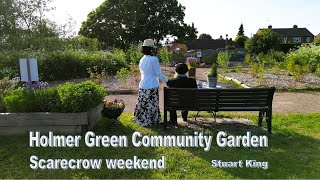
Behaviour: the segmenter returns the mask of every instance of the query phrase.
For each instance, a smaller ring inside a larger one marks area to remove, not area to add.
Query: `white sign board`
[[[39,81],[38,69],[37,60],[38,59],[30,58],[31,59],[21,58],[23,59],[19,59],[20,66],[20,70],[21,80],[22,82],[35,81]]]
[[[197,52],[197,57],[200,58],[201,58],[201,51]]]

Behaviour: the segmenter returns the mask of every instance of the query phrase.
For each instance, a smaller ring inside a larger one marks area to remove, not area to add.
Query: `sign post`
[[[20,78],[22,82],[39,81],[38,68],[37,59],[27,57],[29,58],[23,58],[19,59],[20,67],[20,72],[21,78]]]
[[[198,51],[197,54],[198,59],[199,57],[199,59],[201,63],[201,58],[202,56],[201,51]]]

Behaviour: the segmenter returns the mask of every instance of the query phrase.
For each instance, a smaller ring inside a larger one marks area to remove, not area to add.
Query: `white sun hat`
[[[150,39],[145,39],[142,46],[151,47],[155,47],[155,45],[154,40]]]

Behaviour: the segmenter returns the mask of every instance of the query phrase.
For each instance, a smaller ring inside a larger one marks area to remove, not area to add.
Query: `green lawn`
[[[202,148],[166,148],[162,147],[154,148],[138,148],[134,147],[122,148],[88,148],[83,145],[78,148],[32,148],[28,147],[28,136],[0,137],[0,152],[1,156],[0,171],[0,178],[35,178],[39,179],[46,178],[106,178],[110,179],[115,178],[156,178],[160,179],[167,178],[173,179],[178,178],[197,179],[220,178],[311,178],[320,178],[320,113],[315,114],[299,115],[274,115],[273,122],[273,134],[269,135],[269,148],[224,148],[218,147],[215,141],[215,136],[218,132],[214,128],[205,130],[205,134],[213,135],[214,139],[213,143],[209,152],[205,152]],[[29,166],[29,159],[32,154],[44,159],[54,158],[77,159],[84,158],[91,159],[95,158],[100,159],[132,159],[134,155],[146,159],[166,157],[166,169],[162,170],[109,170],[105,168],[98,170],[32,170]],[[114,123],[107,119],[103,119],[95,131],[98,135],[127,135],[129,139],[135,130],[147,135],[164,134],[193,134],[192,130],[182,127],[178,128],[170,127],[167,131],[157,128],[148,129],[136,125],[132,120],[132,114],[125,113],[121,116],[121,120]],[[251,159],[255,159],[259,161],[269,161],[269,170],[242,168],[213,168],[210,161],[214,159],[232,161]],[[257,119],[254,115],[239,115],[225,114],[223,116],[234,116],[249,117],[256,123]],[[242,135],[246,132],[240,128],[240,129],[227,132],[236,135]],[[254,130],[252,134],[261,135],[268,134],[263,130]],[[202,116],[211,116],[208,114],[202,114]],[[218,130],[224,130],[222,126]]]

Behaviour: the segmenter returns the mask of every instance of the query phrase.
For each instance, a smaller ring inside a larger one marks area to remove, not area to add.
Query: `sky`
[[[228,37],[234,39],[237,35],[240,24],[243,23],[245,35],[249,37],[256,33],[259,28],[265,28],[271,25],[275,28],[290,28],[294,25],[298,25],[298,27],[305,27],[315,35],[320,34],[320,23],[319,18],[320,0],[179,0],[177,1],[186,7],[185,14],[185,22],[188,24],[194,23],[198,31],[198,35],[205,33],[209,34],[215,39],[220,37],[221,34],[224,38],[228,33]],[[100,5],[105,0],[54,0],[52,5],[56,7],[56,11],[52,12],[51,18],[60,24],[66,23],[71,17],[75,23],[74,30],[78,31],[82,22],[86,20],[87,14]]]

